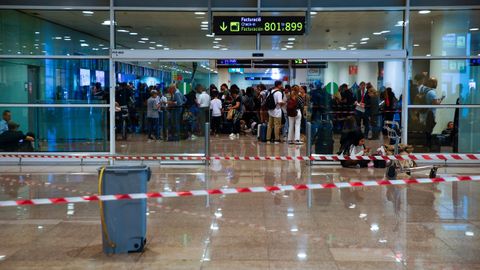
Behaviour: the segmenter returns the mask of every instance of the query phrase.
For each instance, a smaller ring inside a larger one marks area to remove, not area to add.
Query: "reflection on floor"
[[[102,253],[99,211],[97,203],[86,203],[48,206],[0,208],[0,269],[250,269],[480,269],[480,182],[465,182],[404,186],[285,192],[148,200],[148,245],[143,253],[107,256]],[[203,166],[159,166],[152,163],[153,175],[148,187],[150,191],[185,190],[225,187],[240,187],[282,184],[319,183],[378,179],[383,177],[384,169],[344,169],[335,164],[309,167],[299,161],[213,161],[208,170]],[[0,200],[23,198],[39,198],[96,194],[97,188],[97,166],[59,166],[2,166]],[[217,153],[252,154],[283,154],[302,150],[305,148],[262,144],[259,151],[248,139],[234,140],[219,138],[219,143],[213,146]],[[477,167],[451,167],[439,169],[439,175],[479,175],[480,171]],[[426,177],[429,171],[416,172],[417,177]]]

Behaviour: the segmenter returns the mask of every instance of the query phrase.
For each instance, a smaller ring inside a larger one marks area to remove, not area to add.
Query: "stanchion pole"
[[[211,123],[207,122],[205,124],[205,151],[206,163],[208,166],[210,162],[209,159],[211,154],[210,151],[210,124]]]
[[[311,134],[311,122],[307,122],[306,125],[306,137],[307,141],[306,146],[307,147],[306,152],[307,157],[309,157],[310,158],[312,153],[311,152],[311,147],[312,147],[311,143],[312,139]],[[311,166],[311,160],[308,160],[307,162],[307,166]]]

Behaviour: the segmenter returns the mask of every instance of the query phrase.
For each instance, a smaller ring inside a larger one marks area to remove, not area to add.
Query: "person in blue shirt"
[[[9,110],[5,110],[2,115],[2,120],[0,120],[0,134],[1,134],[8,130],[8,123],[11,119],[11,112]]]

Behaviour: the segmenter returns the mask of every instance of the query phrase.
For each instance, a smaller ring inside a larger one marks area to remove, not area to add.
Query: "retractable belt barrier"
[[[204,156],[133,156],[111,155],[53,155],[31,154],[0,154],[0,158],[44,159],[95,159],[118,160],[160,161],[195,161],[216,160],[269,161],[332,161],[355,160],[386,160],[397,160],[401,161],[405,160],[422,161],[446,161],[450,160],[461,161],[480,161],[480,154],[418,154],[396,155],[382,155],[360,156],[326,155],[298,156],[212,156],[208,157]]]
[[[220,189],[198,190],[174,192],[159,192],[139,193],[127,194],[105,195],[99,195],[75,197],[69,197],[47,198],[22,200],[0,201],[0,207],[37,205],[49,205],[71,203],[106,201],[133,200],[139,199],[160,198],[186,197],[216,195],[225,195],[249,193],[260,193],[286,191],[308,190],[331,189],[336,189],[356,187],[390,186],[395,185],[428,184],[446,182],[450,183],[455,182],[480,181],[480,176],[456,176],[454,177],[432,178],[404,179],[394,180],[376,180],[366,181],[344,182],[317,184],[283,185],[274,186],[256,187],[224,188]]]

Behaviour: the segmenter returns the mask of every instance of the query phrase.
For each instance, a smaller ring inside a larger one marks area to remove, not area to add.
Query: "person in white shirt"
[[[166,96],[162,93],[161,89],[158,90],[158,95],[156,98],[157,105],[158,109],[159,119],[158,124],[159,132],[159,136],[160,136],[159,140],[163,140],[164,128],[164,112],[166,108],[168,100]]]
[[[210,110],[212,111],[211,116],[212,116],[211,120],[212,126],[212,135],[218,137],[218,132],[220,128],[220,124],[222,119],[222,102],[218,97],[219,92],[213,92],[212,95],[213,100],[210,103]]]
[[[271,139],[272,135],[272,129],[274,129],[275,143],[276,144],[280,143],[281,139],[280,135],[280,131],[282,123],[282,106],[284,105],[282,89],[282,81],[275,81],[274,87],[271,91],[269,95],[273,95],[273,99],[275,103],[275,109],[268,109],[269,118],[267,130],[267,134],[266,139],[268,143]],[[268,96],[267,99],[268,101]]]
[[[209,117],[208,117],[210,105],[210,96],[205,92],[205,88],[201,85],[200,84],[196,86],[196,91],[198,95],[197,100],[198,105],[199,109],[199,116],[198,121],[200,134],[204,134],[204,128],[206,121]]]

